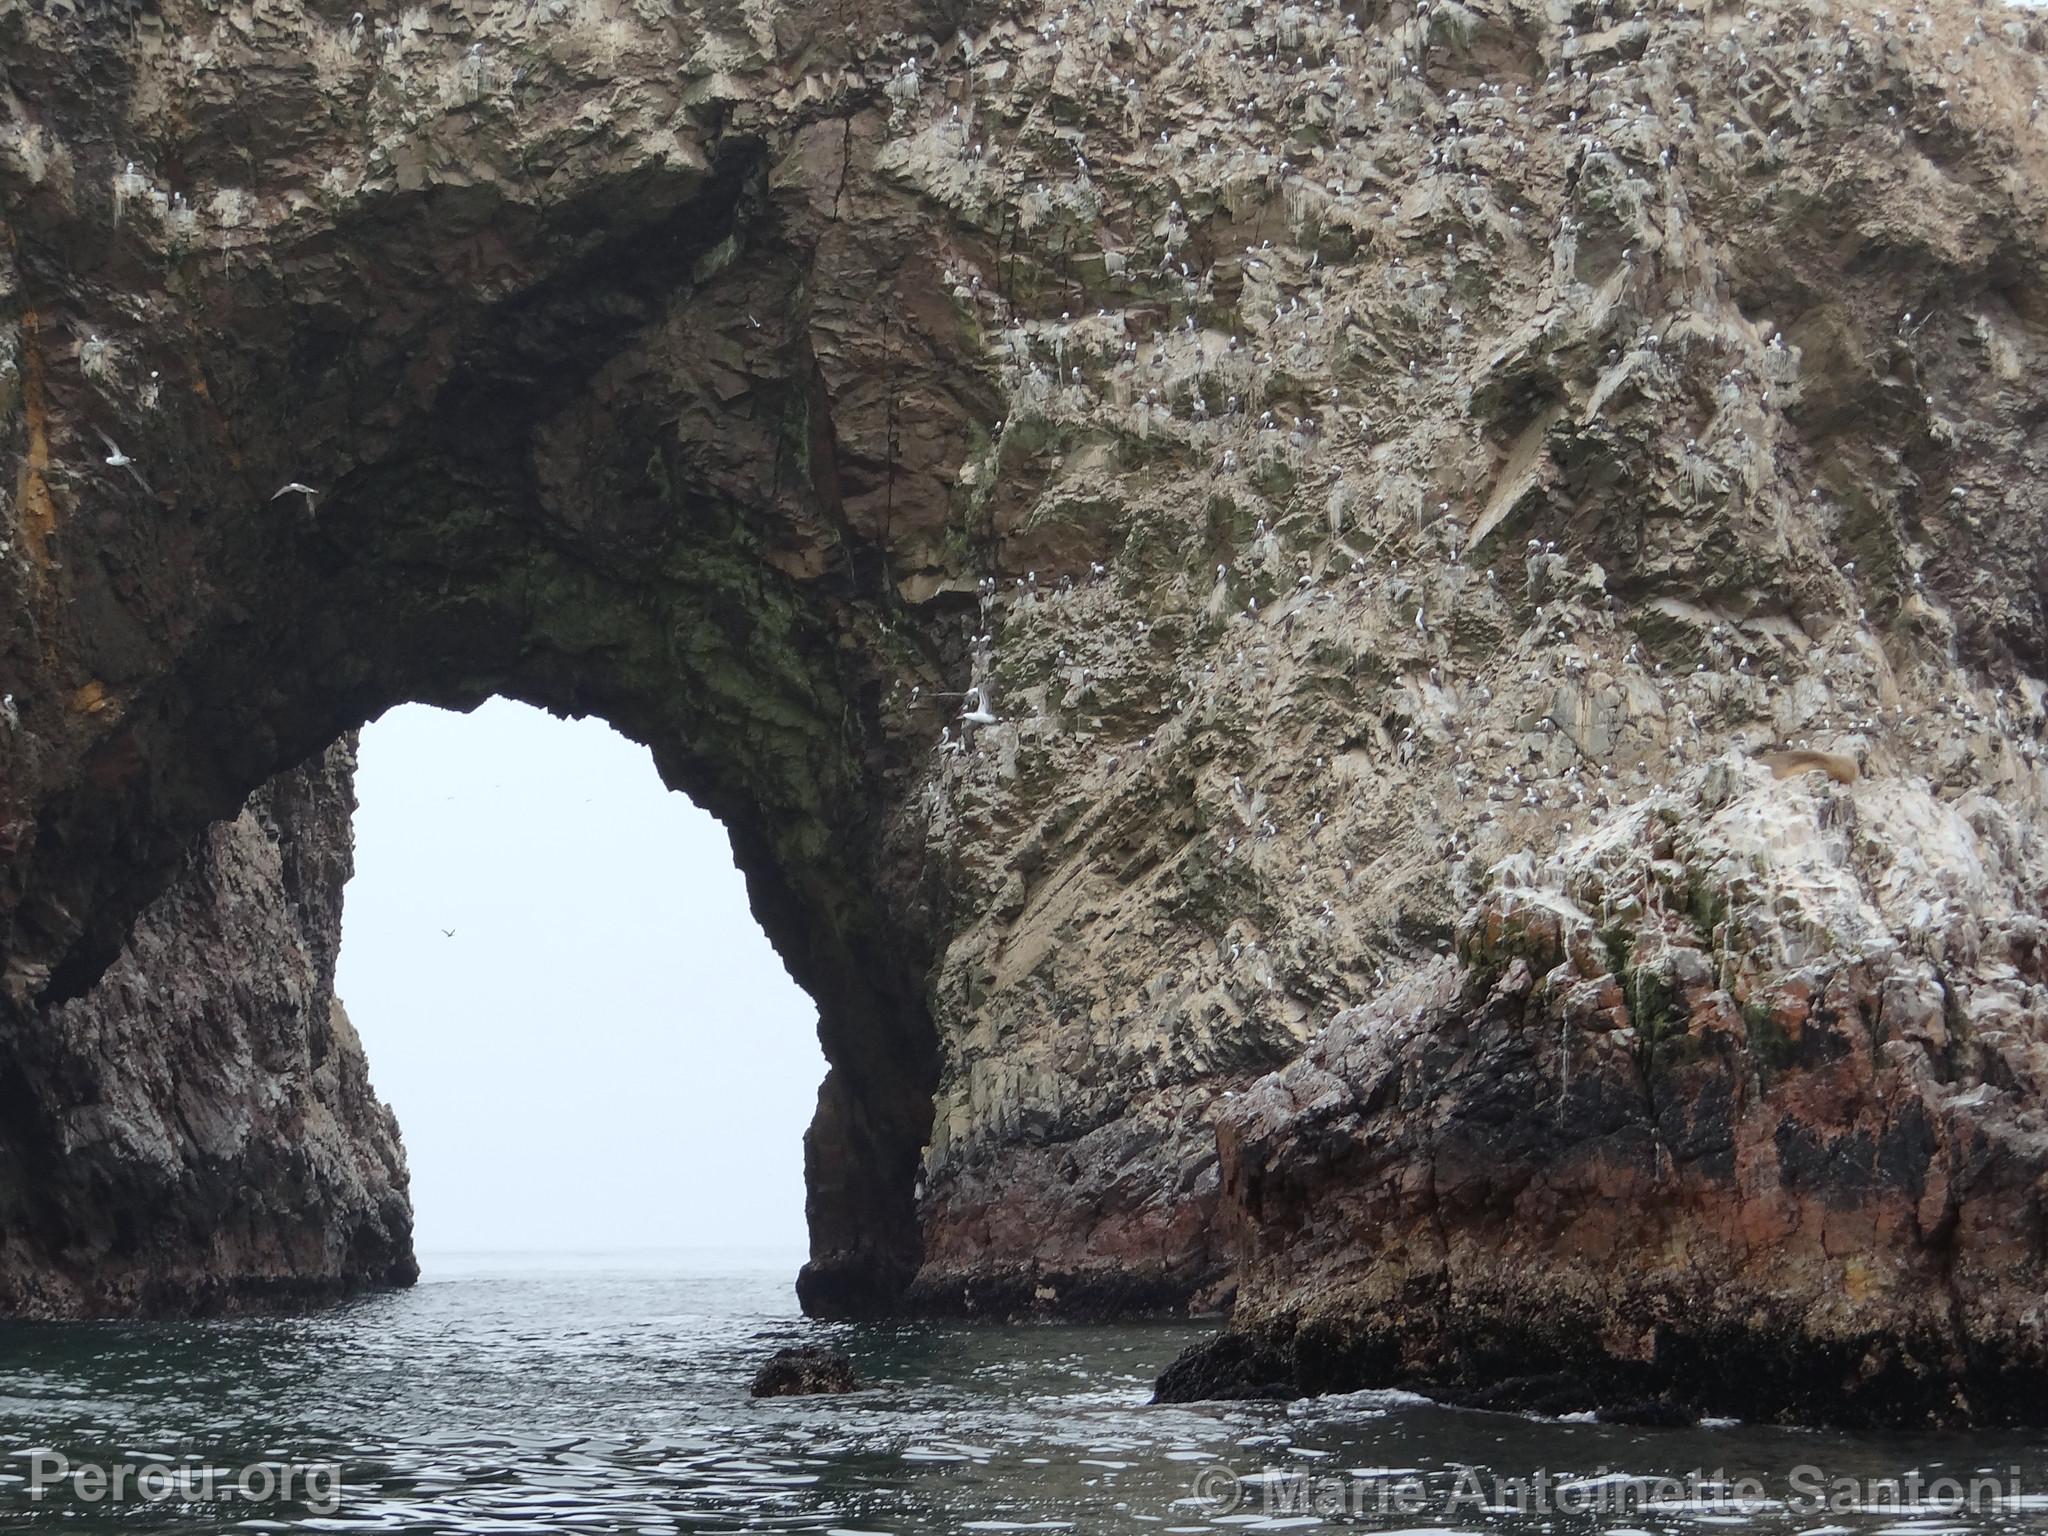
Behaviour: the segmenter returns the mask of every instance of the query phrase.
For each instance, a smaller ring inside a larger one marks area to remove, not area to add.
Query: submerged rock
[[[755,1373],[749,1392],[755,1398],[845,1393],[857,1390],[857,1382],[850,1359],[839,1351],[816,1345],[803,1345],[780,1349]]]
[[[1699,1424],[1700,1415],[1694,1410],[1667,1397],[1659,1397],[1606,1403],[1596,1410],[1596,1418],[1602,1423],[1651,1428],[1688,1428]]]

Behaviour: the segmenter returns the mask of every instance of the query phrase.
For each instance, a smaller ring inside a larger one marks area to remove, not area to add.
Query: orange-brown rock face
[[[1722,775],[1727,804],[1638,810],[1540,866],[1512,868],[1461,929],[1458,954],[1331,1024],[1299,1062],[1253,1086],[1221,1118],[1223,1215],[1241,1275],[1237,1323],[1282,1349],[1298,1385],[1316,1390],[1399,1384],[1490,1404],[1572,1410],[1663,1402],[1680,1411],[1858,1424],[2035,1422],[2047,1348],[2035,1322],[2044,1278],[2043,990],[2048,926],[2029,910],[2040,857],[1994,804],[1946,815],[1915,790],[1787,788],[1754,767]],[[1891,940],[1885,910],[1903,865],[1947,895],[1913,901],[1906,944]]]

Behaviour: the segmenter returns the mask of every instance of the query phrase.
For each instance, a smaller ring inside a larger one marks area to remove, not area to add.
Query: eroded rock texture
[[[0,1309],[11,1315],[181,1313],[326,1299],[369,1284],[407,1284],[415,1277],[404,1156],[395,1121],[371,1090],[360,1042],[332,990],[343,887],[351,871],[352,741],[259,789],[239,815],[205,831],[160,895],[138,919],[120,955],[89,992],[11,1027],[0,1041],[6,1112],[0,1123]]]
[[[762,922],[818,1003],[831,1074],[810,1139],[813,1307],[1097,1311],[1237,1298],[1245,1323],[1378,1343],[1325,1354],[1320,1380],[1512,1374],[1525,1353],[1661,1391],[1726,1340],[1826,1366],[1818,1392],[1877,1416],[1999,1417],[2044,1361],[2022,1296],[2042,1285],[2030,1062],[2045,1042],[2029,927],[2041,914],[2042,23],[2022,10],[1787,3],[1743,11],[1494,0],[1353,6],[1157,0],[973,7],[464,3],[385,7],[167,0],[114,15],[55,4],[3,13],[0,431],[18,466],[6,502],[5,982],[12,1030],[89,989],[202,830],[269,777],[402,698],[463,705],[496,691],[611,719],[729,826]],[[1855,783],[1767,775],[1773,747],[1853,759]]]
[[[2034,1032],[2048,931],[2030,905],[2043,886],[2040,853],[2004,806],[1973,790],[1938,804],[1918,786],[1866,779],[1843,791],[1816,774],[1794,785],[1724,759],[1696,787],[1626,810],[1543,865],[1510,859],[1447,957],[1330,1024],[1301,1060],[1234,1101],[1221,1125],[1227,1217],[1245,1276],[1236,1320],[1257,1339],[1289,1349],[1297,1387],[1399,1383],[1466,1400],[1567,1410],[1664,1400],[1697,1411],[1869,1424],[2036,1419],[2044,1173],[2041,1049]]]

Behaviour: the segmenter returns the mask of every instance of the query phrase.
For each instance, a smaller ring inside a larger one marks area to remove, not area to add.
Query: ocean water
[[[438,1533],[631,1532],[1214,1532],[1323,1529],[1677,1536],[1744,1530],[1799,1536],[1939,1536],[2048,1529],[2048,1441],[2038,1436],[1860,1437],[1726,1425],[1663,1432],[1452,1410],[1393,1393],[1270,1406],[1150,1407],[1155,1373],[1204,1329],[1192,1326],[821,1326],[798,1315],[787,1265],[712,1256],[431,1259],[421,1285],[307,1317],[162,1324],[0,1325],[0,1530],[99,1532],[401,1531]],[[750,1374],[777,1346],[828,1341],[851,1354],[867,1388],[851,1397],[751,1401]]]

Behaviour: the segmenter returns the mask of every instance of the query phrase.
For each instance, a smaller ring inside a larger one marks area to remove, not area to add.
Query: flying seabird
[[[967,704],[963,708],[961,718],[964,725],[984,726],[998,723],[998,718],[993,714],[986,685],[974,685],[966,693]]]
[[[305,497],[305,509],[309,517],[313,516],[316,498],[321,494],[314,487],[298,481],[291,481],[280,488],[269,498],[272,502],[291,494],[298,494]]]
[[[108,450],[104,462],[109,466],[125,469],[146,494],[154,494],[134,463],[104,431],[94,428]]]

